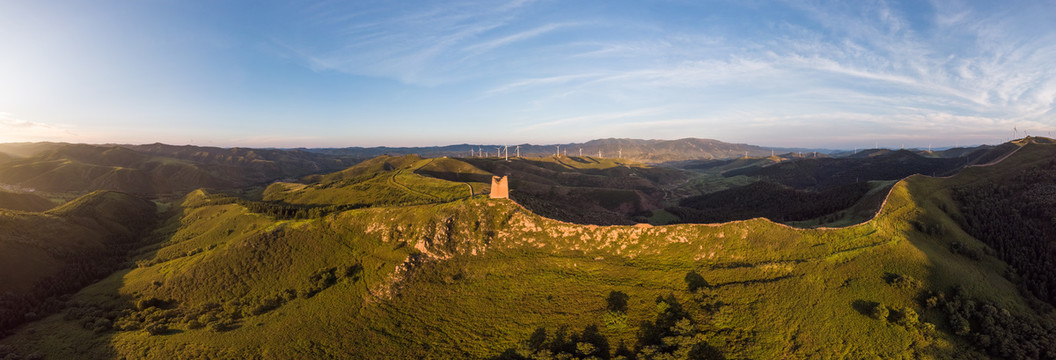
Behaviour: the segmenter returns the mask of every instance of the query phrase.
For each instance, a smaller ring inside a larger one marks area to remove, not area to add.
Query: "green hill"
[[[1032,183],[1019,175],[1050,164],[1056,145],[1029,143],[995,166],[971,167],[949,179],[913,176],[894,184],[875,219],[847,228],[797,229],[759,218],[720,224],[688,224],[652,227],[578,225],[545,218],[511,201],[468,198],[417,203],[411,195],[361,208],[290,219],[253,211],[259,203],[196,190],[175,205],[157,233],[163,241],[139,250],[136,264],[82,290],[65,303],[63,312],[28,324],[0,342],[19,355],[38,353],[48,358],[523,358],[553,355],[606,358],[629,353],[652,359],[669,353],[728,359],[755,358],[1056,358],[1056,327],[1051,307],[1034,299],[1019,277],[1008,275],[1019,263],[962,230],[977,205],[958,196],[959,190],[986,183]],[[465,184],[421,176],[405,170],[488,172],[517,171],[518,162],[448,161],[409,160],[403,166],[382,166],[347,177],[268,191],[289,200],[328,190],[322,184],[349,187],[372,181],[370,189],[383,189],[393,177],[424,182],[410,189],[427,193],[425,182]],[[556,180],[570,164],[561,159],[519,170]],[[75,216],[84,212],[63,207],[43,216]],[[636,172],[628,167],[601,167],[589,171]],[[384,199],[389,192],[365,189]],[[332,203],[306,200],[301,204]]]
[[[263,193],[263,200],[271,202],[302,206],[342,206],[354,208],[383,205],[400,205],[434,203],[440,203],[484,193],[484,189],[490,186],[490,175],[486,176],[488,183],[479,178],[471,179],[478,181],[457,182],[422,175],[417,172],[424,168],[439,169],[437,163],[457,161],[449,159],[424,159],[411,155],[400,157],[392,157],[384,156],[366,161],[344,170],[322,176],[311,176],[306,179],[312,182],[306,184],[277,182],[267,187]],[[462,163],[467,169],[473,166]],[[484,173],[476,168],[476,173]]]

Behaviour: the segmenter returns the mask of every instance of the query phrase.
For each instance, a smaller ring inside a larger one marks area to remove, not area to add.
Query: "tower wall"
[[[490,198],[495,199],[499,198],[504,199],[509,199],[508,177],[506,176],[498,177],[500,176],[493,176],[492,179]]]

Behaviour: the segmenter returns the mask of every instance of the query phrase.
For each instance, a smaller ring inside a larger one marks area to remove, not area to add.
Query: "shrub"
[[[152,335],[160,335],[164,334],[168,332],[168,326],[162,323],[151,323],[143,327],[145,331]]]
[[[706,280],[699,274],[691,271],[687,273],[684,279],[690,292],[694,292],[698,290],[710,287]]]
[[[871,308],[869,310],[870,316],[877,319],[887,319],[889,315],[889,312],[887,307],[880,303],[873,303]]]

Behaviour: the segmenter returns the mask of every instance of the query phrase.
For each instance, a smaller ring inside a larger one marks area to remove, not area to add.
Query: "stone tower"
[[[493,176],[492,179],[490,198],[494,199],[499,198],[508,200],[509,196],[508,177],[506,176],[498,177],[500,176]]]

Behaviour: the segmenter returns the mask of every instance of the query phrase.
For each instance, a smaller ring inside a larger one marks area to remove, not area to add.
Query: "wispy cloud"
[[[529,39],[566,27],[572,26],[574,24],[564,23],[547,24],[527,30],[495,39],[467,46],[464,50],[468,52],[477,54],[489,51],[496,48],[517,42]]]
[[[573,125],[580,126],[587,124],[609,123],[615,120],[640,119],[661,114],[665,111],[661,108],[644,108],[625,111],[585,115],[556,119],[521,127],[518,131],[535,131],[548,128]]]
[[[307,30],[321,35],[308,45],[279,38],[274,40],[277,45],[288,50],[291,56],[300,59],[317,71],[330,70],[352,74],[396,79],[407,84],[433,86],[478,76],[481,61],[478,56],[498,48],[536,37],[573,25],[569,23],[545,24],[517,32],[510,32],[511,26],[518,18],[518,10],[532,2],[523,0],[502,3],[470,1],[452,2],[408,12],[401,3],[381,4],[369,12],[370,18],[356,16],[346,17],[333,14],[351,13],[356,14],[365,13],[356,5],[334,4],[310,9],[306,11],[315,21],[315,28]]]
[[[65,128],[19,118],[13,114],[4,112],[0,112],[0,142],[20,142],[43,141],[59,141],[76,139],[77,135]]]

